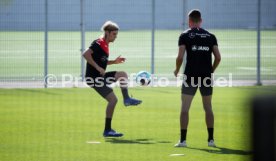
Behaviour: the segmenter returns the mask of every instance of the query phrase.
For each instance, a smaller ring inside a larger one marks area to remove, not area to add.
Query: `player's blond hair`
[[[101,28],[102,31],[110,31],[108,32],[113,31],[118,31],[119,29],[119,27],[115,22],[111,21],[106,21]]]

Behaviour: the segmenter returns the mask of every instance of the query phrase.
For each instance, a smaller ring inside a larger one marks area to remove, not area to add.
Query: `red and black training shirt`
[[[107,65],[108,61],[109,53],[109,49],[108,45],[104,39],[105,38],[99,38],[95,40],[91,43],[91,44],[89,48],[93,51],[92,56],[93,60],[102,68],[106,70]],[[99,71],[94,67],[87,62],[86,69],[86,77],[96,78],[97,77],[101,77],[101,75]]]

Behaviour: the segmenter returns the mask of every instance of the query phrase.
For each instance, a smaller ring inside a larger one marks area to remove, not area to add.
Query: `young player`
[[[114,110],[117,103],[117,98],[114,93],[112,89],[108,85],[118,81],[120,82],[121,90],[124,100],[124,105],[127,106],[138,105],[143,101],[129,97],[127,85],[127,81],[128,77],[125,71],[114,71],[106,72],[107,65],[117,64],[124,63],[125,59],[120,56],[113,60],[108,60],[109,54],[109,43],[114,42],[117,36],[119,29],[118,25],[112,21],[108,21],[103,24],[102,29],[104,33],[101,37],[93,41],[91,45],[83,54],[83,55],[87,62],[86,71],[86,81],[88,85],[92,88],[105,99],[107,100],[108,104],[107,103],[106,113],[105,128],[103,134],[104,137],[120,137],[124,135],[116,131],[111,128],[111,124]]]
[[[213,135],[214,127],[214,117],[212,109],[212,104],[211,102],[213,89],[212,86],[212,80],[211,75],[215,70],[219,64],[221,58],[216,38],[215,36],[202,28],[201,27],[202,20],[201,18],[201,14],[199,10],[193,10],[188,13],[189,19],[189,25],[190,29],[186,30],[180,35],[178,44],[179,48],[178,55],[176,61],[176,68],[174,72],[175,77],[179,72],[180,68],[182,64],[184,55],[186,50],[187,56],[186,65],[184,75],[186,78],[183,83],[182,88],[182,101],[180,117],[180,124],[181,134],[179,142],[174,146],[179,147],[186,147],[186,136],[189,118],[189,111],[192,100],[198,87],[202,96],[203,105],[205,112],[205,119],[207,127],[208,133],[208,146],[215,147],[214,139]],[[212,52],[215,59],[212,65]]]

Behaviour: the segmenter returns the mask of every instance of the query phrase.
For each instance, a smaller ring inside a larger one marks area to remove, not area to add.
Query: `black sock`
[[[186,140],[187,129],[181,129],[181,135],[180,142],[182,142]]]
[[[121,88],[122,94],[124,99],[125,99],[129,98],[128,89],[129,88]]]
[[[111,124],[112,118],[106,118],[105,121],[105,132],[107,130],[111,130]]]
[[[210,140],[214,140],[213,136],[214,128],[207,128],[208,132],[208,143]]]

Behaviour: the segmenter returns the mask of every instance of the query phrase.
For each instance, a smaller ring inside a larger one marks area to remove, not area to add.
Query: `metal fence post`
[[[48,0],[45,0],[45,24],[44,39],[44,88],[47,88],[48,86],[48,77],[47,79],[48,73]]]
[[[155,72],[155,64],[154,60],[155,52],[155,0],[152,0],[152,23],[151,38],[151,73],[154,74]]]
[[[186,21],[187,17],[187,8],[188,10],[187,3],[188,5],[187,0],[183,0],[183,16],[182,14],[183,18],[183,31],[184,31],[188,28],[187,19]],[[185,71],[186,65],[186,60],[187,54],[184,54],[184,58],[182,64],[183,62],[183,73]],[[185,50],[184,52],[186,52]]]
[[[84,16],[84,0],[80,0],[80,17],[81,23],[80,21],[81,33],[81,77],[83,82],[84,80],[84,59],[82,55],[83,51],[84,53],[85,47],[85,31]]]
[[[262,85],[261,80],[261,69],[260,71],[261,66],[261,62],[260,58],[261,59],[260,55],[261,53],[260,49],[261,41],[261,30],[260,32],[261,28],[261,0],[258,0],[257,7],[257,15],[258,13],[257,18],[257,83],[255,84],[260,85]]]
[[[187,16],[187,8],[188,10],[187,5],[187,0],[183,0],[183,25],[182,23],[183,27],[183,29],[184,31],[187,27],[187,25],[188,27],[186,18]]]

